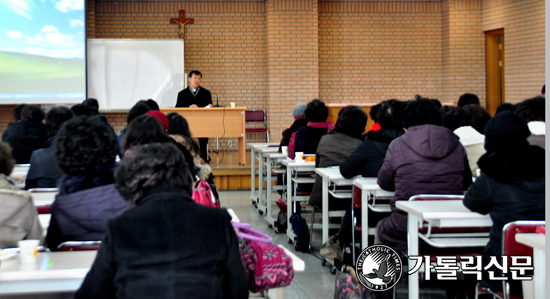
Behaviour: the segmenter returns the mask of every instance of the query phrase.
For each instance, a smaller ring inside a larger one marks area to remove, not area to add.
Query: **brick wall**
[[[365,2],[321,1],[319,5],[319,27],[320,91],[321,99],[331,103],[368,102],[378,102],[385,99],[395,98],[403,100],[412,99],[416,93],[431,97],[441,98],[441,3],[432,1],[406,2]]]
[[[268,91],[267,108],[269,127],[274,140],[279,141],[282,129],[286,128],[292,123],[291,110],[296,103],[309,101],[319,96],[318,27],[317,0],[266,0],[267,60],[267,77]]]
[[[486,85],[485,80],[485,43],[484,34],[481,30],[481,0],[443,0],[442,5],[442,78],[441,90],[443,99],[449,101],[456,102],[461,94],[468,93],[477,94],[481,101],[485,102]]]
[[[281,130],[291,125],[290,110],[297,102],[320,98],[326,102],[377,102],[386,98],[411,99],[416,93],[453,102],[462,92],[475,92],[484,100],[485,96],[485,76],[484,31],[505,28],[506,101],[516,102],[538,93],[544,81],[545,61],[544,17],[545,5],[543,0],[430,0],[391,1],[335,0],[221,0],[199,1],[121,0],[115,1],[87,0],[87,33],[89,38],[178,38],[178,25],[169,24],[169,18],[177,17],[180,9],[186,9],[186,17],[195,19],[195,24],[186,25],[185,70],[198,69],[204,73],[203,86],[216,93],[223,106],[235,101],[238,106],[267,110],[272,140],[278,142]],[[12,120],[12,105],[0,106],[0,131]],[[108,118],[118,131],[126,125],[124,113],[109,113]],[[249,141],[264,141],[264,134],[248,136]]]
[[[545,80],[545,1],[539,0],[483,0],[482,5],[482,20],[481,27],[484,32],[499,29],[504,29],[505,91],[506,102],[516,103],[539,94]]]

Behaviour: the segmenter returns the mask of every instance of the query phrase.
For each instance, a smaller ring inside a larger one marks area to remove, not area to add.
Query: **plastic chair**
[[[518,243],[515,239],[516,234],[521,233],[535,233],[537,228],[545,225],[545,221],[514,221],[505,225],[502,230],[502,255],[511,256],[529,256],[533,257],[533,250],[531,247]],[[486,290],[497,298],[508,299],[515,299],[524,298],[521,296],[511,295],[510,290],[510,285],[508,281],[503,281],[503,291],[499,291],[490,289],[485,289],[478,284],[476,287],[476,291],[481,290]],[[508,265],[511,265],[510,258],[509,259]]]
[[[101,241],[68,241],[62,243],[57,247],[58,251],[85,251],[98,250],[101,243]]]
[[[267,124],[266,115],[264,110],[258,110],[252,109],[254,110],[246,110],[245,113],[245,125],[250,122],[263,123],[263,128],[245,128],[245,133],[265,133],[266,135],[267,142],[269,143],[269,132],[267,128]]]

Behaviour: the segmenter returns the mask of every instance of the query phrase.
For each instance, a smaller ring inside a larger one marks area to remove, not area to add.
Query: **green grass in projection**
[[[74,92],[83,92],[85,89],[85,62],[83,61],[58,58],[7,52],[0,52],[0,93],[43,93]]]

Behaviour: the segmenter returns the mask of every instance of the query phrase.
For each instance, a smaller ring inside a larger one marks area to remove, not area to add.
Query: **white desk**
[[[322,242],[323,244],[328,241],[329,227],[329,181],[339,186],[349,186],[353,185],[353,180],[356,178],[347,179],[342,176],[340,172],[339,167],[331,167],[327,168],[316,168],[315,173],[319,175],[322,179]]]
[[[38,252],[38,263],[24,264],[20,263],[18,257],[2,261],[0,268],[0,294],[27,294],[40,293],[63,292],[75,292],[80,286],[94,261],[97,251],[69,251],[67,252]]]
[[[263,175],[264,167],[263,169],[265,157],[264,154],[271,153],[278,153],[278,147],[260,147],[255,149],[258,154],[259,166],[259,180],[257,205],[256,206],[260,215],[264,214],[266,211],[266,207],[264,199],[263,184],[265,180]],[[265,184],[267,185],[269,182]]]
[[[517,242],[528,246],[533,248],[533,256],[534,274],[533,278],[534,282],[534,293],[535,299],[544,299],[545,297],[545,235],[537,233],[518,233],[515,237]]]
[[[272,215],[272,193],[274,188],[272,186],[272,177],[273,167],[275,163],[280,161],[286,158],[286,155],[276,152],[274,153],[265,153],[264,156],[266,159],[266,172],[267,176],[266,183],[266,203],[265,218],[268,223],[268,225],[271,229],[273,227],[275,220]],[[282,169],[277,169],[276,172],[278,173],[282,173],[286,170]],[[277,186],[276,190],[277,189],[281,191],[284,186]]]
[[[287,175],[287,232],[287,236],[290,241],[294,241],[296,236],[292,231],[292,225],[290,220],[293,210],[292,211],[293,204],[296,200],[296,194],[293,194],[293,188],[299,184],[314,183],[315,179],[313,177],[309,178],[296,178],[292,176],[295,174],[309,172],[313,173],[315,169],[315,162],[296,162],[287,158],[280,163],[286,167]]]
[[[251,199],[253,204],[256,205],[258,201],[258,197],[256,195],[255,179],[256,175],[255,170],[256,172],[255,163],[257,150],[256,149],[260,148],[264,148],[270,146],[274,146],[278,144],[274,143],[248,143],[246,147],[251,149]]]
[[[418,231],[419,223],[426,221],[437,227],[485,227],[492,226],[492,221],[488,215],[482,215],[471,211],[463,205],[462,200],[443,200],[436,203],[435,205],[433,201],[396,201],[396,207],[408,213],[408,256],[417,256],[419,252],[418,246],[419,244],[419,236]],[[409,276],[409,298],[419,298],[419,290],[418,271]],[[414,261],[409,259],[408,264],[409,270],[414,268]],[[460,247],[464,246],[460,242],[456,242],[456,247]]]
[[[368,213],[370,209],[376,212],[391,212],[391,209],[389,203],[380,204],[376,204],[376,198],[384,197],[385,198],[390,198],[394,196],[394,192],[381,189],[377,182],[377,177],[371,178],[359,178],[354,180],[353,184],[361,190],[361,215],[363,229],[361,234],[362,244],[362,249],[368,248],[368,237],[369,233],[368,224]]]

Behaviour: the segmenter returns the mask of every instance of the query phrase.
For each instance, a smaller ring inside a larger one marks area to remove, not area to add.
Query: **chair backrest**
[[[430,194],[423,194],[419,195],[415,195],[409,198],[409,201],[416,201],[435,200],[463,200],[464,195],[450,195]]]
[[[265,124],[266,120],[265,111],[263,110],[246,110],[245,113],[245,122],[264,122]]]
[[[507,224],[503,227],[502,232],[502,253],[509,256],[514,255],[526,255],[533,256],[533,248],[519,243],[515,239],[516,234],[521,233],[535,233],[537,227],[544,226],[546,221],[515,221]]]
[[[353,203],[353,207],[354,209],[358,209],[362,207],[362,190],[358,187],[354,185],[353,188],[353,193],[352,197]]]
[[[51,214],[51,205],[47,204],[43,205],[36,205],[37,210],[38,214]]]
[[[60,244],[57,248],[60,251],[85,251],[98,250],[101,243],[101,241],[68,241]]]
[[[59,192],[58,188],[35,188],[27,190],[32,194],[32,195],[34,203],[38,206],[41,205],[51,205],[55,199],[55,197]]]

